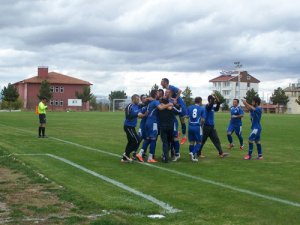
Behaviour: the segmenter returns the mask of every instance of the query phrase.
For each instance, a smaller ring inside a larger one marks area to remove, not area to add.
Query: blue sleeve
[[[204,118],[206,118],[206,113],[204,108],[203,107],[201,114],[202,118],[206,119]]]
[[[240,109],[239,111],[240,115],[244,115],[244,112],[242,108],[240,106],[239,110]]]
[[[173,93],[177,95],[177,94],[179,90],[178,88],[172,85],[169,85],[169,90],[173,91]]]

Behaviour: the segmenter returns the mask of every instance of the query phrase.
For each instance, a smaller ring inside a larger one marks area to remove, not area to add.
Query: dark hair
[[[254,96],[252,100],[253,101],[258,105],[260,105],[261,101],[261,100],[258,96]]]
[[[151,90],[150,95],[150,97],[155,98],[156,98],[157,94],[157,90]]]
[[[139,95],[135,94],[133,96],[132,94],[131,100],[133,101],[135,97],[139,97]]]
[[[140,100],[144,99],[143,98],[143,97],[147,96],[143,94],[141,95],[140,96]]]
[[[236,100],[239,105],[239,99],[234,99],[232,100]]]
[[[44,96],[40,99],[43,100],[49,100]]]
[[[165,83],[169,84],[169,80],[167,78],[163,78],[162,81],[166,82]]]
[[[200,97],[196,97],[194,101],[196,104],[200,104],[202,102],[202,98]]]
[[[213,95],[209,95],[208,98],[208,102],[209,102],[213,101],[214,103],[215,97],[214,99]]]
[[[159,101],[164,104],[168,104],[169,103],[168,99],[165,99],[163,98]]]

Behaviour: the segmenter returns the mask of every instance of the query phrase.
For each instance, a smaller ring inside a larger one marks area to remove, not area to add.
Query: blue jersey
[[[180,117],[185,117],[187,115],[187,111],[185,103],[183,99],[179,96],[177,100],[177,103],[181,106],[181,110]],[[170,97],[175,98],[176,98],[178,94],[179,90],[180,89],[172,85],[169,85],[168,87],[169,91],[170,89],[173,93],[174,94]]]
[[[198,126],[202,125],[200,123],[202,118],[205,119],[205,109],[202,107],[198,105],[192,105],[188,107],[189,124],[189,126]]]
[[[139,105],[131,103],[130,104],[126,106],[125,111],[125,118],[124,125],[127,126],[136,127],[137,123],[138,114],[141,112]]]
[[[158,120],[158,110],[157,106],[161,103],[157,100],[154,100],[152,101],[148,104],[147,111],[148,114],[147,121],[150,121],[154,123],[155,121],[155,124]]]
[[[214,126],[214,113],[215,111],[219,111],[220,104],[218,103],[215,108],[213,105],[209,104],[208,103],[205,107],[206,112],[205,123],[204,125],[209,126]]]
[[[242,121],[241,117],[239,117],[235,118],[234,116],[244,115],[244,112],[240,106],[234,107],[233,105],[230,109],[231,114],[230,125],[235,126],[242,126]]]
[[[262,129],[260,122],[261,121],[262,113],[262,108],[258,106],[254,109],[256,110],[250,110],[251,122],[252,124],[251,129]]]

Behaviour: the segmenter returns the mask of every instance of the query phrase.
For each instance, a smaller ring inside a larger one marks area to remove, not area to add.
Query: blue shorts
[[[140,126],[140,127],[138,131],[138,135],[140,139],[141,140],[146,138],[146,134],[145,123],[141,123]]]
[[[200,126],[193,126],[189,125],[188,132],[188,136],[189,142],[202,142],[202,134],[203,136],[202,127]]]
[[[174,121],[173,135],[174,138],[178,138],[178,123],[177,119],[175,120]]]
[[[242,135],[242,126],[229,124],[227,131],[227,133],[233,133],[233,130],[236,134],[237,135]]]
[[[260,141],[261,137],[261,129],[257,129],[256,128],[252,129],[249,137],[249,141],[254,141],[256,142]]]
[[[146,138],[152,139],[156,139],[158,135],[158,126],[156,122],[147,121],[146,124],[145,128]]]

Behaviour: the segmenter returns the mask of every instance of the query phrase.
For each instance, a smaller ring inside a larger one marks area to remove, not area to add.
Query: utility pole
[[[237,62],[234,62],[236,70],[237,70],[238,74],[238,99],[241,100],[241,96],[239,95],[241,95],[240,90],[240,69],[242,66],[239,61],[235,61]]]

